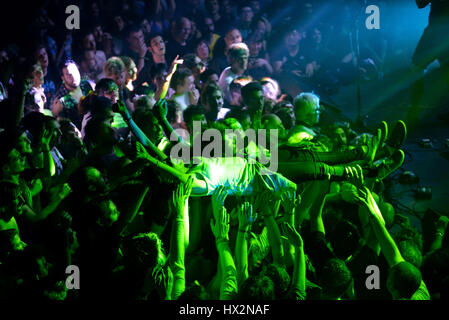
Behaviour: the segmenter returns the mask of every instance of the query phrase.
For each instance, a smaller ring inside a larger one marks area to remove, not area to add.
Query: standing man
[[[67,60],[62,69],[61,78],[63,82],[55,95],[52,105],[52,112],[54,117],[62,117],[70,119],[77,127],[79,129],[81,129],[81,121],[82,119],[78,111],[78,104],[82,97],[87,95],[90,91],[94,90],[86,80],[81,80],[79,69],[73,60]]]

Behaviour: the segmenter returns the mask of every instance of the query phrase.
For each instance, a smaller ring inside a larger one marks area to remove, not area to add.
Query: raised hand
[[[360,189],[363,185],[364,181],[363,171],[359,164],[354,166],[351,166],[345,167],[345,174],[346,180],[350,183],[351,183]]]
[[[292,225],[286,222],[285,222],[281,224],[282,233],[284,234],[284,238],[286,238],[293,246],[298,247],[303,247],[303,241],[301,236],[300,235]]]
[[[291,190],[286,191],[288,192],[284,192],[281,196],[281,202],[284,208],[286,214],[292,215],[293,214],[295,209],[301,202],[301,197],[299,193],[296,197],[296,192]]]
[[[220,186],[216,189],[215,189],[211,197],[213,215],[214,219],[217,219],[218,215],[221,211],[224,206],[225,201],[228,194],[228,189],[224,186]]]
[[[186,203],[186,201],[189,197],[191,193],[193,182],[193,177],[190,176],[187,181],[186,183],[180,183],[177,187],[175,191],[173,193],[172,199],[174,207],[176,210],[178,216],[182,218],[183,218],[183,209]]]
[[[368,188],[364,187],[364,189],[360,188],[358,192],[361,196],[362,197],[358,197],[359,201],[359,203],[363,205],[368,211],[371,215],[377,216],[377,218],[381,220],[385,226],[385,222],[381,213],[380,209],[379,209],[375,200],[371,192]]]
[[[165,267],[159,265],[154,268],[152,272],[152,275],[156,289],[161,299],[169,300],[171,296],[171,293],[173,285],[173,281],[174,279],[173,274],[170,268],[163,268]]]
[[[343,200],[349,203],[355,204],[358,203],[359,199],[359,195],[357,191],[357,187],[354,185],[350,183],[342,183],[340,193]]]
[[[228,241],[229,239],[229,229],[230,215],[229,215],[224,207],[222,207],[220,211],[218,213],[214,223],[213,219],[210,220],[210,224],[212,232],[217,242],[222,241]]]
[[[179,59],[179,55],[176,55],[176,56],[172,62],[172,63],[169,70],[168,75],[173,75],[176,71],[178,63],[179,64],[183,64],[184,60],[183,59]]]
[[[159,99],[156,103],[155,107],[157,112],[156,114],[161,118],[159,119],[165,119],[167,115],[168,111],[167,102],[165,99]]]
[[[257,218],[257,214],[253,209],[253,205],[247,202],[244,202],[240,207],[238,211],[239,229],[240,230],[244,231],[248,231],[249,227],[255,222]]]

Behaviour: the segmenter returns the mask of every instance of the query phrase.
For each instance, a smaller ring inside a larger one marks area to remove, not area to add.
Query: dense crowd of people
[[[448,217],[438,219],[429,246],[423,246],[423,238],[404,213],[398,212],[384,195],[384,181],[403,164],[405,156],[401,148],[408,134],[404,121],[382,122],[370,132],[359,132],[348,122],[319,120],[326,111],[320,104],[319,93],[328,94],[360,77],[364,79],[379,78],[384,71],[385,50],[363,42],[360,55],[332,46],[347,38],[353,6],[349,0],[340,12],[349,27],[335,28],[331,18],[299,25],[292,21],[292,12],[300,12],[294,19],[307,21],[321,12],[319,2],[299,1],[283,6],[270,1],[192,0],[160,0],[156,1],[116,1],[106,6],[102,1],[85,1],[81,7],[81,29],[68,32],[59,26],[57,12],[65,10],[53,0],[41,9],[31,25],[35,42],[0,46],[0,167],[0,299],[67,300],[91,299],[160,300],[234,299],[349,300],[424,300],[446,298],[449,285]],[[200,144],[200,153],[195,153],[195,138],[211,129],[219,133],[221,145],[231,150],[232,156]],[[251,132],[277,132],[266,144],[239,144],[227,134]],[[77,266],[81,277],[79,289],[68,288],[66,267]],[[259,158],[277,154],[276,170],[270,170]],[[187,161],[176,157],[178,150],[193,151]]]

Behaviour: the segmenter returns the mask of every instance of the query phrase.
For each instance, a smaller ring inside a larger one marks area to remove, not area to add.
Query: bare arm
[[[364,196],[361,199],[361,203],[363,203],[367,209],[370,215],[369,214],[370,223],[375,234],[380,244],[381,250],[387,261],[390,267],[392,267],[399,263],[404,261],[404,260],[394,240],[391,236],[386,228],[380,212],[368,188],[363,189],[358,191]]]

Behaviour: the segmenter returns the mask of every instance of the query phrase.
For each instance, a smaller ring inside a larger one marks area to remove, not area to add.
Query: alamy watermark
[[[200,121],[194,121],[192,135],[187,131],[183,129],[177,129],[170,135],[170,141],[174,142],[178,141],[178,135],[185,137],[187,141],[192,141],[192,145],[187,145],[183,143],[178,143],[173,146],[170,153],[170,159],[182,160],[186,164],[193,163],[198,165],[201,161],[199,157],[207,158],[222,157],[238,157],[245,158],[249,163],[259,162],[273,172],[276,172],[278,168],[278,129],[269,129],[269,137],[266,129],[255,130],[250,128],[245,131],[229,129],[224,130],[224,135],[217,129],[210,128],[202,131]]]
[[[365,13],[370,15],[366,18],[365,23],[365,25],[368,30],[376,29],[380,29],[380,10],[378,6],[374,5],[370,5],[366,7]]]

